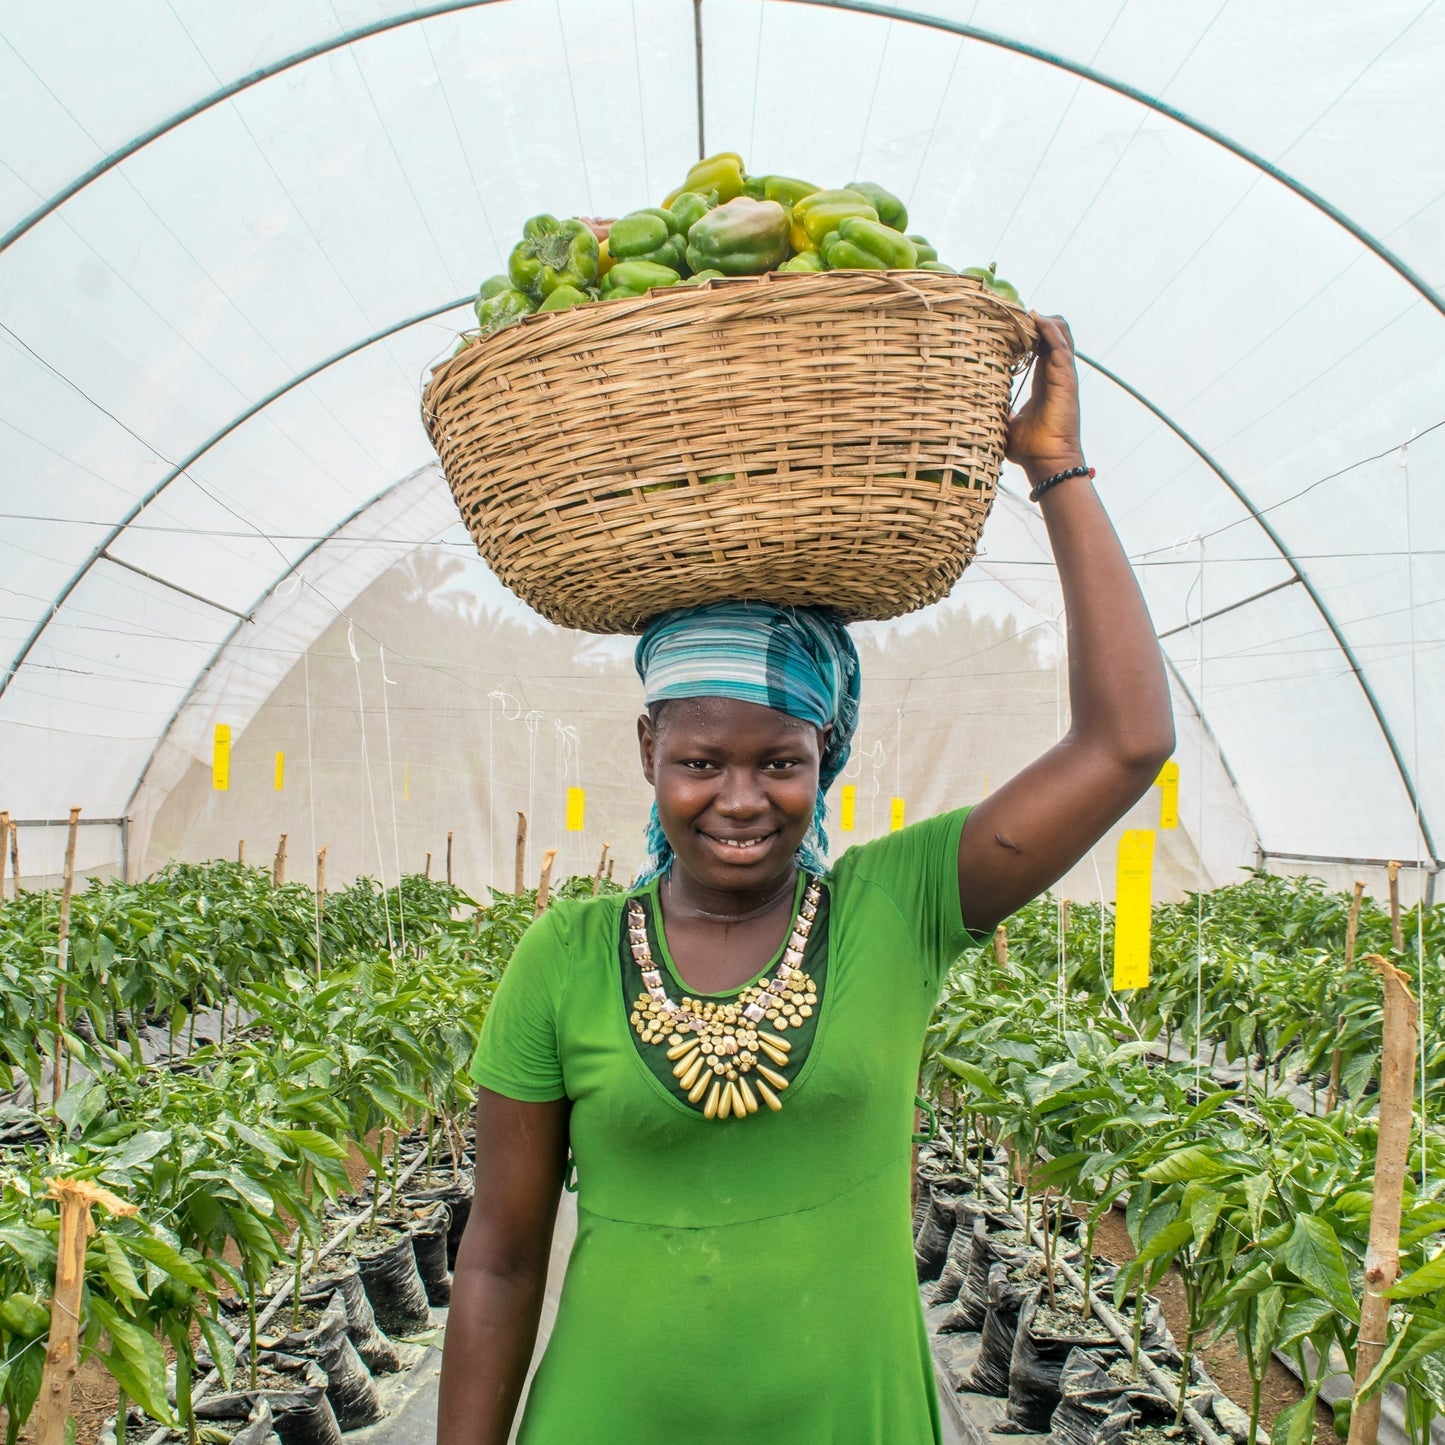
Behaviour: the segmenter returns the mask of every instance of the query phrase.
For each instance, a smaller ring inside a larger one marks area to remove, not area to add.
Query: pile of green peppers
[[[993,264],[955,273],[921,234],[909,233],[906,205],[876,181],[853,181],[843,188],[827,189],[784,175],[747,175],[741,155],[720,153],[697,162],[661,206],[639,209],[609,223],[538,215],[525,222],[522,238],[511,252],[506,271],[483,282],[476,304],[478,331],[463,338],[463,348],[533,313],[568,309],[579,304],[645,295],[654,289],[693,284],[721,277],[859,269],[934,271],[976,277],[987,292],[1019,305],[1017,290],[996,275]]]

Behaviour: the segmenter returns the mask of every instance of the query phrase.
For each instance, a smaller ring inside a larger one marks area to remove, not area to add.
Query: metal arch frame
[[[271,404],[327,369],[374,344],[447,312],[472,303],[473,297],[466,296],[413,316],[375,333],[337,352],[295,376],[248,407],[203,442],[181,462],[173,466],[127,513],[92,550],[90,554],[53,600],[47,613],[40,619],[13,658],[0,684],[1,698],[55,616],[97,563],[107,558],[108,549],[158,496],[220,442]],[[164,579],[155,578],[161,585],[170,586]]]
[[[1346,231],[1394,271],[1444,317],[1445,299],[1399,256],[1314,190],[1219,130],[1121,80],[1047,50],[969,24],[863,0],[787,0],[792,3],[868,15],[952,34],[1026,57],[1086,80],[1169,118],[1224,149],[1288,189]],[[249,88],[294,67],[370,37],[445,14],[478,8],[501,0],[448,0],[345,32],[248,73],[161,122],[107,156],[30,213],[0,239],[0,253],[80,191],[138,151],[189,120]],[[1435,847],[1403,755],[1351,648],[1315,588],[1269,524],[1222,469],[1162,411],[1097,362],[1087,362],[1144,405],[1199,455],[1251,514],[1300,579],[1357,678],[1389,748],[1415,812],[1423,839],[1434,857]],[[0,682],[1,696],[52,618],[104,550],[158,493],[227,433],[308,377],[370,343],[362,341],[264,398],[217,435],[147,495],[91,557],[52,604],[49,614],[37,625]],[[465,300],[429,313],[436,316]]]
[[[246,616],[241,618],[216,646],[209,660],[197,674],[156,738],[155,744],[140,772],[121,812],[128,818],[163,745],[179,718],[246,624],[254,620],[254,615],[279,584],[273,581],[253,602]],[[434,460],[397,479],[351,511],[325,534],[312,542],[290,565],[287,576],[337,537],[352,523],[400,489],[439,464]]]
[[[1419,799],[1414,780],[1382,707],[1346,637],[1306,572],[1299,565],[1271,523],[1218,461],[1176,422],[1143,394],[1105,365],[1081,352],[1075,352],[1078,359],[1122,390],[1159,420],[1209,468],[1243,507],[1280,554],[1306,592],[1354,675],[1386,743],[1404,787],[1423,841],[1433,860],[1437,856],[1433,836]]]
[[[1394,251],[1313,189],[1216,128],[1126,82],[1042,48],[973,25],[864,0],[772,0],[888,19],[952,34],[1020,55],[1081,78],[1156,112],[1217,145],[1279,183],[1350,234],[1404,280],[1441,315],[1445,317],[1445,298]],[[247,73],[160,122],[105,157],[37,207],[0,238],[0,254],[86,186],[173,129],[242,92],[292,68],[374,36],[439,16],[500,3],[504,0],[445,0],[347,31]],[[701,69],[699,64],[699,98],[701,102]],[[701,62],[701,29],[697,43]]]

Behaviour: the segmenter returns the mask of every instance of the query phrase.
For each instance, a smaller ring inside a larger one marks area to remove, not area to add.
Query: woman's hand
[[[1024,469],[1032,485],[1047,477],[1084,464],[1079,432],[1079,402],[1072,339],[1067,323],[1062,317],[1048,317],[1032,314],[1038,329],[1037,355],[1028,400],[1010,419],[1006,457]]]

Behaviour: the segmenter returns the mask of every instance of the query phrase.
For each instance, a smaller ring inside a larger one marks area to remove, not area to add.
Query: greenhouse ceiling
[[[1264,850],[1280,856],[1439,859],[1445,834],[1445,758],[1421,728],[1445,710],[1445,147],[1440,144],[1439,75],[1445,71],[1445,4],[1274,3],[832,4],[811,0],[467,0],[401,10],[384,2],[141,0],[122,6],[0,9],[0,653],[1,804],[19,818],[124,817],[168,785],[167,754],[198,747],[218,695],[245,721],[341,607],[407,550],[443,535],[457,520],[417,417],[421,378],[466,320],[478,280],[500,269],[523,218],[539,211],[615,214],[660,199],[702,150],[739,149],[753,168],[833,180],[873,175],[902,190],[917,228],[958,265],[996,260],[1034,307],[1068,316],[1084,359],[1085,440],[1104,495],[1139,572],[1180,692],[1211,730]],[[979,567],[1043,610],[1057,606],[1036,520],[987,536]]]

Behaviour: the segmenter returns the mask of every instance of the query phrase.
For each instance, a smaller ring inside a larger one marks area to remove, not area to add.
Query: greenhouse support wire
[[[384,647],[378,642],[378,653],[381,672],[384,722],[386,742],[387,774],[398,896],[399,931],[401,948],[405,953],[406,939],[404,892],[402,885],[403,871],[400,853],[399,832],[396,804],[396,785],[390,724],[388,687],[398,685],[387,676]]]
[[[314,1254],[312,1270],[355,1232],[359,1225],[369,1218],[370,1210],[366,1208],[341,1224],[334,1236]],[[257,1314],[257,1332],[270,1321],[294,1290],[294,1278],[284,1278],[265,1306]],[[400,1186],[410,1181],[426,1161],[428,1152],[422,1147],[412,1162],[403,1169],[397,1180],[397,1190],[374,1175],[383,1202],[389,1203]],[[192,1403],[200,1399],[220,1381],[219,1371],[213,1368],[192,1390]],[[146,1438],[142,1445],[163,1445],[171,1433],[171,1427],[162,1426]],[[217,1316],[217,1323],[236,1341],[249,1326],[246,1322],[237,1322],[235,1333]]]
[[[360,727],[362,759],[366,778],[367,792],[381,883],[381,893],[389,953],[395,958],[396,948],[385,884],[385,865],[374,793],[374,786],[366,734],[364,697],[358,651],[354,639],[354,626],[348,625],[347,640],[352,660],[358,695],[358,718]]]

